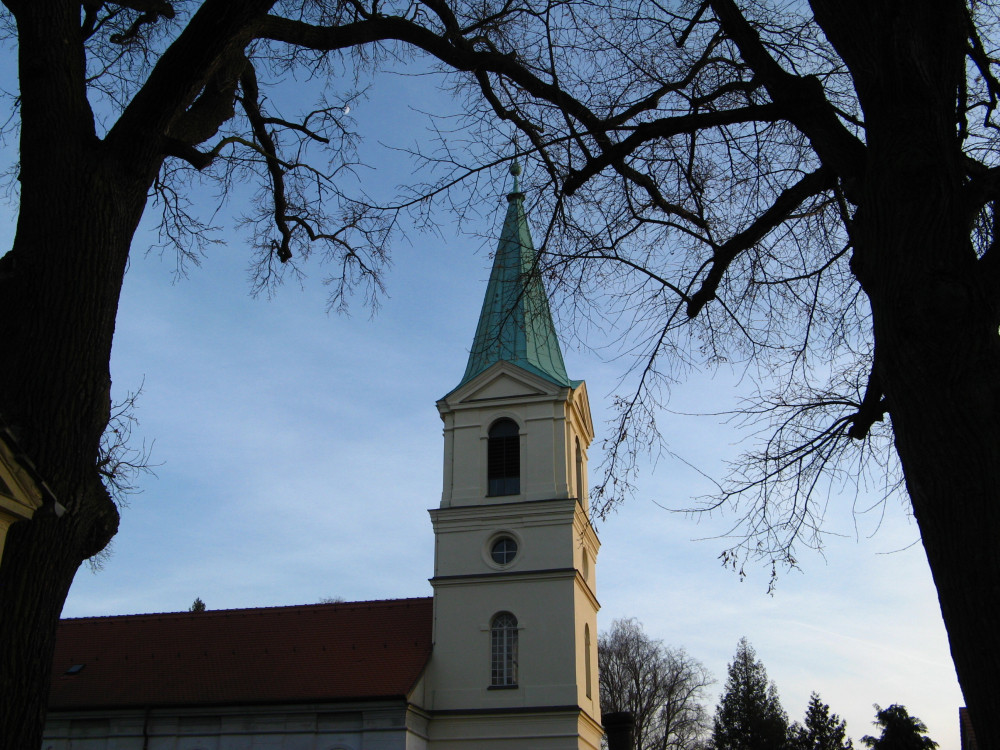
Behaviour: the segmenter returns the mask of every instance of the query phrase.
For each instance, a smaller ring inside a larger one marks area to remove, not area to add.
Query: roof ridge
[[[62,618],[60,623],[84,622],[82,621],[136,620],[146,618],[165,618],[178,619],[186,617],[199,618],[237,614],[248,614],[256,612],[272,612],[280,610],[331,608],[356,609],[378,607],[432,601],[432,597],[411,597],[395,599],[380,599],[343,602],[324,602],[304,604],[264,606],[241,608],[217,609],[207,609],[201,612],[179,611],[86,616],[82,617]]]

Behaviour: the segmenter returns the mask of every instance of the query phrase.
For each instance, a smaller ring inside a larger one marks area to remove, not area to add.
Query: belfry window
[[[517,620],[515,616],[508,612],[501,612],[494,617],[491,624],[491,687],[513,687],[517,685],[517,665],[518,637]]]
[[[520,443],[518,426],[513,420],[504,418],[497,421],[490,428],[488,435],[488,496],[516,495],[520,493]]]

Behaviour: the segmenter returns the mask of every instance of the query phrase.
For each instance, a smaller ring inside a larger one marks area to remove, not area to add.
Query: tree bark
[[[3,646],[3,667],[0,671],[0,720],[2,743],[11,748],[39,747],[45,711],[55,631],[62,605],[79,564],[105,546],[117,528],[118,514],[98,476],[95,463],[110,407],[109,361],[117,303],[131,236],[141,214],[146,189],[138,185],[142,201],[127,197],[127,185],[111,178],[102,161],[84,88],[84,63],[71,3],[27,5],[18,15],[22,118],[20,178],[21,205],[13,248],[0,261],[0,340],[4,341],[5,360],[0,370],[0,413],[67,512],[61,519],[44,511],[11,526],[0,567],[0,642]]]
[[[877,374],[888,402],[898,455],[937,591],[955,665],[981,749],[1000,748],[989,722],[1000,715],[1000,691],[996,690],[1000,653],[996,641],[996,618],[1000,610],[1000,342],[998,332],[996,283],[970,244],[965,170],[955,114],[959,82],[964,75],[965,11],[963,2],[895,2],[878,4],[813,0],[817,18],[851,70],[865,117],[867,161],[860,201],[851,232],[855,250],[852,266],[870,301],[879,356]]]
[[[0,336],[6,356],[0,367],[0,415],[66,511],[62,518],[44,510],[10,527],[0,567],[0,635],[3,657],[0,680],[0,748],[39,748],[48,698],[55,634],[64,601],[80,563],[102,550],[117,531],[119,515],[98,473],[100,440],[110,418],[110,358],[117,308],[131,243],[143,211],[150,186],[162,162],[162,137],[171,120],[188,106],[228,45],[246,43],[251,22],[265,12],[274,0],[239,3],[217,0],[205,3],[180,37],[183,42],[156,72],[171,95],[168,107],[147,85],[139,98],[151,112],[140,128],[116,127],[115,138],[98,139],[86,94],[84,53],[78,6],[62,1],[39,1],[9,5],[17,18],[21,94],[20,209],[13,248],[0,259]]]
[[[80,562],[103,549],[118,528],[118,513],[99,478],[96,465],[101,435],[108,422],[110,403],[109,362],[116,310],[129,247],[145,198],[145,187],[124,185],[91,159],[78,157],[61,168],[61,179],[43,192],[30,180],[23,180],[21,209],[15,243],[0,267],[0,337],[8,354],[0,375],[0,412],[66,511],[61,519],[43,508],[32,521],[14,523],[9,532],[0,571],[0,639],[4,647],[4,667],[0,672],[0,696],[18,696],[18,700],[0,701],[0,726],[4,727],[3,742],[20,749],[40,746],[55,630],[66,594]]]
[[[61,185],[52,186],[46,201],[23,189],[20,219],[14,245],[0,268],[0,337],[9,356],[0,372],[0,412],[66,511],[62,519],[43,509],[32,521],[15,523],[10,529],[0,570],[0,643],[4,643],[4,668],[0,672],[0,694],[23,699],[0,702],[0,724],[11,747],[39,747],[55,630],[65,597],[80,562],[103,549],[118,528],[118,514],[95,469],[101,435],[108,421],[110,402],[109,361],[116,309],[130,241],[145,201],[123,195],[114,181],[83,159],[63,167]]]
[[[896,210],[868,210],[858,231],[878,242],[880,255],[887,244],[895,246],[894,259],[866,259],[875,336],[879,347],[879,374],[889,406],[897,449],[913,509],[935,584],[958,676],[983,750],[999,747],[990,737],[989,721],[1000,714],[1000,693],[996,689],[996,675],[1000,673],[1000,652],[997,648],[995,615],[1000,611],[1000,418],[1000,345],[995,318],[995,299],[978,282],[967,238],[955,237],[953,228],[961,223],[927,181],[897,181],[882,188],[897,191]]]

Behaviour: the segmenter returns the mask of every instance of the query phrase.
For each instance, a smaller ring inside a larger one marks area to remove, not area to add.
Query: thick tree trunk
[[[65,598],[80,563],[104,548],[118,528],[118,513],[97,471],[101,437],[108,423],[111,403],[109,365],[118,302],[130,247],[151,184],[163,158],[164,134],[198,94],[222,57],[248,43],[250,26],[275,0],[207,0],[160,59],[153,72],[104,141],[98,140],[86,92],[86,71],[79,5],[61,0],[4,0],[17,19],[21,94],[20,209],[14,248],[0,259],[0,336],[6,356],[0,367],[0,417],[15,430],[19,443],[67,511],[61,518],[43,511],[10,527],[0,569],[0,748],[39,748],[48,698],[55,632]]]
[[[1000,341],[994,259],[978,259],[969,239],[970,210],[956,119],[957,91],[964,72],[965,4],[904,0],[879,4],[813,0],[818,19],[850,68],[864,110],[868,159],[852,234],[855,247],[853,267],[871,302],[876,350],[876,368],[891,415],[897,451],[936,587],[957,672],[982,750],[1000,748],[991,724],[1000,713],[1000,649],[996,637],[996,619],[1000,609]]]
[[[918,347],[901,345],[898,359],[913,362],[913,369],[898,376],[892,398],[908,401],[906,408],[894,409],[893,422],[907,485],[937,591],[957,673],[982,750],[994,750],[1000,745],[993,729],[1000,712],[1000,693],[997,689],[997,676],[1000,672],[1000,650],[996,638],[996,617],[1000,610],[1000,460],[1000,422],[997,412],[1000,359],[994,353],[992,365],[971,353],[977,361],[949,368],[943,357],[933,366],[921,367],[912,361],[919,358]],[[951,350],[956,357],[968,353]]]
[[[992,720],[1000,714],[1000,692],[995,687],[1000,668],[1000,651],[996,639],[996,615],[1000,610],[1000,340],[995,319],[995,301],[979,283],[972,264],[965,262],[929,262],[932,257],[963,255],[969,245],[941,220],[947,211],[929,194],[918,200],[919,185],[907,190],[899,183],[899,199],[910,199],[906,212],[897,207],[892,220],[883,222],[873,215],[864,220],[874,234],[895,233],[901,243],[894,269],[886,267],[877,292],[871,294],[880,376],[889,405],[898,455],[937,591],[958,676],[983,750],[1000,747],[990,733]]]
[[[1000,341],[994,320],[994,300],[986,298],[970,275],[941,263],[933,266],[915,260],[910,268],[901,256],[901,266],[872,298],[875,332],[879,343],[880,375],[889,404],[897,448],[913,508],[937,591],[956,669],[983,750],[1000,747],[990,733],[992,720],[1000,714],[1000,692],[995,687],[1000,669],[1000,650],[996,638],[996,615],[1000,610],[1000,423]],[[895,226],[915,257],[947,246],[949,232],[920,219],[935,215],[935,206],[924,200],[909,210],[910,227]]]
[[[67,3],[31,3],[18,10],[21,96],[20,210],[13,248],[0,259],[0,337],[6,354],[0,368],[0,414],[66,511],[60,519],[46,510],[11,526],[0,565],[0,639],[3,657],[0,679],[0,745],[12,748],[39,748],[48,694],[54,638],[62,606],[80,562],[103,549],[118,528],[118,514],[96,470],[101,437],[109,419],[110,395],[109,361],[118,301],[131,239],[142,213],[152,165],[122,164],[111,158],[96,137],[84,86],[84,61],[79,39],[79,9]]]
[[[0,671],[0,711],[0,745],[15,748],[40,747],[55,631],[64,600],[79,564],[103,548],[117,530],[118,514],[95,468],[101,435],[108,421],[110,401],[109,362],[116,310],[130,242],[144,204],[145,188],[141,185],[124,188],[85,158],[63,168],[58,185],[50,184],[44,199],[34,186],[24,185],[15,247],[0,262],[0,337],[8,354],[0,370],[0,412],[67,512],[60,518],[43,509],[33,520],[11,525],[0,570],[0,642],[3,646],[3,667]]]
[[[59,614],[79,563],[105,546],[117,528],[118,515],[95,470],[101,436],[108,419],[110,384],[108,365],[117,304],[129,243],[144,202],[126,198],[104,168],[83,86],[83,53],[73,45],[80,19],[68,3],[27,6],[37,15],[20,25],[19,69],[22,88],[21,207],[13,249],[0,259],[0,337],[6,355],[0,369],[0,414],[68,513],[61,518],[41,510],[33,520],[16,523],[9,530],[0,570],[0,643],[4,653],[0,678],[0,744],[12,748],[39,748],[48,694],[51,657]]]

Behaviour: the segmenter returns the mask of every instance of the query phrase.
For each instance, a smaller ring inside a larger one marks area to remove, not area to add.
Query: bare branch
[[[783,191],[770,208],[754,220],[748,228],[732,237],[715,250],[710,270],[697,292],[692,296],[687,308],[687,317],[695,317],[708,302],[714,298],[722,277],[737,255],[755,244],[782,222],[807,199],[825,190],[831,189],[834,183],[831,171],[825,168],[821,168],[804,176],[799,182]]]
[[[822,85],[817,78],[795,76],[782,69],[764,47],[759,36],[732,0],[711,0],[711,5],[723,28],[738,46],[745,60],[754,70],[785,117],[807,135],[823,163],[833,169],[845,184],[845,194],[853,203],[858,201],[852,184],[862,176],[866,157],[864,145],[840,123],[836,112],[825,96]]]
[[[138,37],[143,26],[154,24],[160,17],[175,18],[175,13],[171,4],[165,0],[132,0],[125,2],[119,2],[119,4],[141,12],[126,31],[120,34],[113,34],[110,38],[111,42],[117,44],[127,44],[133,41]]]
[[[133,430],[139,423],[135,413],[137,400],[142,393],[142,384],[134,392],[130,392],[119,402],[112,405],[109,422],[101,440],[100,456],[96,466],[108,490],[118,507],[126,506],[130,495],[140,492],[139,479],[142,475],[155,475],[150,460],[153,444],[134,446],[132,439]]]
[[[270,176],[274,210],[274,222],[280,234],[281,240],[272,244],[272,251],[283,264],[292,257],[290,246],[291,231],[285,218],[288,207],[286,198],[283,165],[277,154],[277,150],[273,139],[268,131],[259,107],[259,93],[256,76],[253,66],[247,61],[240,78],[243,95],[240,100],[250,122],[255,137],[266,159],[267,169]]]

